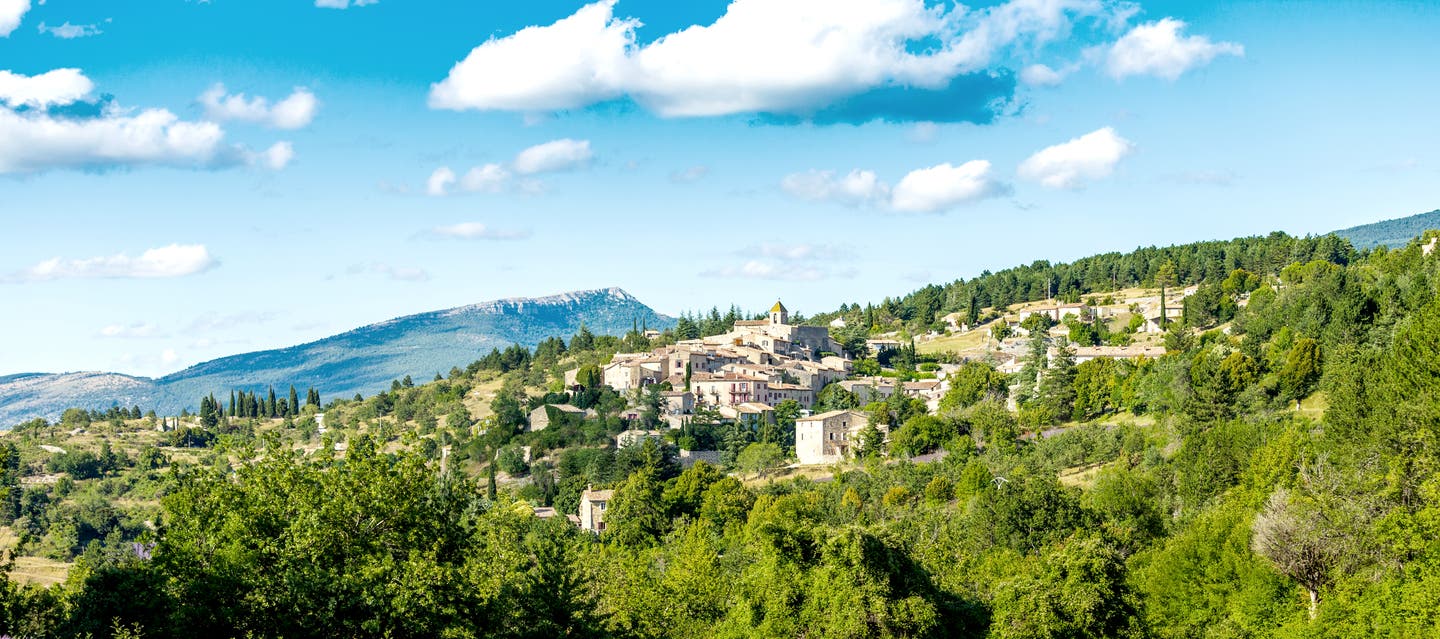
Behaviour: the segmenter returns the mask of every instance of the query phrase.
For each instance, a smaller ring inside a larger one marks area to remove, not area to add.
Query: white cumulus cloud
[[[30,0],[0,0],[0,37],[7,37],[19,26],[24,15],[30,8]]]
[[[487,41],[454,66],[445,80],[432,86],[428,103],[435,109],[494,109],[518,111],[549,111],[579,107],[620,95],[629,64],[627,49],[634,44],[634,29],[640,24],[634,20],[617,20],[612,17],[614,1],[609,0],[581,7],[576,13],[549,26],[531,26],[506,37]]]
[[[427,180],[427,185],[426,190],[429,195],[436,196],[442,196],[447,194],[450,186],[454,184],[456,180],[456,176],[453,170],[448,167],[438,167]]]
[[[781,186],[787,193],[806,200],[835,202],[851,206],[872,206],[896,212],[938,212],[1010,193],[1010,187],[993,176],[990,161],[974,160],[956,166],[946,163],[909,172],[893,188],[873,171],[856,169],[840,177],[835,172],[813,170],[789,175],[782,179]]]
[[[870,100],[864,106],[840,104],[875,91],[920,91],[971,104],[949,106],[958,119],[984,117],[973,112],[998,99],[1008,99],[1012,86],[946,94],[952,82],[966,74],[984,74],[998,53],[1018,43],[1036,48],[1065,34],[1076,16],[1099,16],[1114,9],[1098,0],[1016,0],[976,11],[960,6],[927,6],[923,0],[732,0],[723,16],[708,25],[693,25],[642,45],[636,41],[637,20],[615,16],[616,0],[603,0],[585,6],[554,24],[530,27],[480,44],[451,69],[446,78],[432,86],[429,103],[433,108],[532,112],[572,109],[626,96],[666,118],[752,113],[810,116],[831,107],[852,111],[832,113],[835,122],[882,118],[911,120],[934,119],[913,113],[919,100]]]
[[[1159,21],[1138,25],[1113,44],[1105,54],[1104,62],[1107,73],[1117,80],[1134,75],[1149,75],[1174,80],[1187,71],[1206,64],[1221,55],[1244,56],[1243,45],[1230,42],[1213,42],[1205,36],[1184,36],[1185,22],[1172,18],[1165,18]]]
[[[1134,151],[1134,145],[1117,134],[1113,128],[1106,127],[1065,142],[1045,148],[1026,159],[1018,168],[1018,174],[1023,178],[1036,181],[1049,188],[1066,189],[1082,189],[1089,181],[1109,177],[1119,162]]]
[[[125,109],[107,100],[97,102],[86,100],[95,87],[78,69],[57,69],[31,77],[0,70],[0,174],[36,173],[54,169],[101,169],[149,165],[188,168],[222,168],[247,165],[280,168],[294,155],[287,142],[256,154],[243,146],[224,144],[224,129],[210,121],[184,121],[164,108]],[[73,106],[73,113],[59,113],[52,108]]]
[[[0,70],[0,102],[12,108],[25,106],[43,109],[53,106],[68,105],[87,97],[93,91],[94,85],[78,68],[62,68],[31,76],[13,73],[7,70]]]
[[[171,245],[147,250],[138,256],[123,253],[114,255],[75,259],[51,258],[12,275],[9,279],[13,281],[44,281],[64,279],[148,279],[180,277],[200,273],[215,267],[219,264],[204,245]]]
[[[522,174],[531,174],[569,170],[583,166],[591,160],[592,154],[589,141],[564,138],[533,146],[523,150],[517,155],[513,164],[516,172]]]
[[[0,174],[37,172],[52,168],[102,168],[112,166],[145,164],[190,167],[204,167],[235,162],[226,155],[233,150],[222,145],[224,132],[218,125],[207,122],[187,122],[165,109],[148,109],[133,115],[114,113],[95,119],[64,119],[37,113],[21,114],[0,108]]]
[[[288,97],[272,105],[268,99],[258,96],[248,97],[243,93],[227,94],[223,84],[217,83],[199,96],[198,100],[205,110],[207,117],[217,120],[236,120],[261,124],[278,129],[292,130],[303,128],[312,122],[318,110],[319,102],[315,95],[304,87],[296,87]]]
[[[1036,63],[1025,67],[1020,71],[1020,79],[1022,83],[1032,86],[1054,86],[1060,84],[1066,73],[1043,64]]]
[[[1010,188],[991,176],[991,163],[985,160],[973,160],[957,166],[946,163],[927,168],[914,170],[904,176],[892,191],[891,207],[896,211],[911,212],[936,212],[1008,193]]]
[[[282,141],[276,143],[251,159],[251,164],[275,171],[283,170],[295,156],[293,145],[289,142]]]

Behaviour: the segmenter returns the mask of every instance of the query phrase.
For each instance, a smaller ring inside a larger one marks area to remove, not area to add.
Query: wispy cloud
[[[221,314],[211,312],[200,315],[186,325],[182,332],[187,335],[205,335],[219,331],[224,331],[243,326],[257,325],[267,323],[275,319],[279,315],[272,311],[246,311],[234,313]]]
[[[793,244],[773,243],[765,243],[740,249],[736,254],[743,257],[753,257],[794,261],[832,261],[853,259],[856,255],[855,249],[847,246],[827,244],[797,243]]]
[[[426,193],[436,197],[464,193],[496,193],[508,190],[532,195],[544,192],[544,184],[535,178],[515,179],[514,175],[529,176],[575,170],[589,166],[594,156],[589,141],[564,138],[531,146],[519,152],[510,164],[490,163],[473,167],[461,176],[448,166],[441,166],[434,170],[426,182]]]
[[[451,225],[435,227],[421,234],[424,237],[435,239],[484,240],[517,240],[529,238],[531,234],[529,230],[509,229],[497,229],[478,222],[465,222]]]
[[[940,212],[1011,193],[1011,187],[993,176],[991,164],[985,160],[973,160],[957,166],[945,163],[909,172],[893,187],[872,171],[857,169],[843,176],[827,170],[814,170],[788,175],[781,182],[782,189],[793,196],[806,200],[835,202],[851,206],[863,206],[898,212],[933,213]]]
[[[589,141],[564,138],[536,145],[523,150],[517,155],[513,164],[515,172],[527,175],[531,174],[572,170],[587,165],[593,157]]]
[[[377,4],[380,0],[315,0],[315,6],[320,8],[339,9],[346,9],[352,7],[362,7],[370,5]]]
[[[810,263],[779,262],[759,260],[750,260],[738,266],[725,266],[701,272],[701,277],[712,277],[732,279],[747,279],[797,281],[817,281],[834,278],[852,278],[859,272],[853,268],[836,269]]]
[[[671,182],[679,184],[696,182],[708,175],[710,171],[709,167],[701,165],[697,165],[678,171],[672,172],[669,178]]]
[[[834,278],[853,278],[858,272],[852,263],[856,254],[852,248],[840,245],[800,243],[790,244],[774,243],[766,243],[743,248],[734,253],[739,257],[748,259],[737,265],[722,265],[699,273],[703,277],[797,281],[816,281]]]
[[[228,94],[224,85],[217,83],[199,96],[198,101],[204,107],[207,117],[220,121],[234,120],[261,124],[275,129],[292,130],[304,128],[313,122],[319,108],[319,101],[313,93],[304,87],[296,87],[289,96],[273,104],[266,98],[260,96],[248,97],[245,93]]]
[[[1164,178],[1176,183],[1182,184],[1203,186],[1224,187],[1232,186],[1239,177],[1232,171],[1202,170],[1194,170],[1169,175]]]
[[[422,268],[397,266],[378,262],[352,265],[346,269],[346,274],[353,275],[371,274],[384,276],[396,281],[413,282],[422,282],[430,280],[430,274]]]
[[[210,270],[219,264],[204,245],[185,245],[174,244],[164,247],[150,249],[135,257],[124,253],[108,256],[74,259],[56,257],[41,262],[29,268],[13,273],[6,280],[14,282],[34,282],[67,279],[149,279],[183,277]]]
[[[106,338],[121,339],[151,339],[169,337],[159,327],[154,324],[146,322],[138,322],[127,324],[114,324],[106,326],[100,329],[99,336]]]
[[[96,36],[104,33],[97,24],[85,24],[75,25],[67,21],[59,26],[49,26],[42,21],[38,26],[38,32],[47,33],[57,38],[64,39],[73,39]]]

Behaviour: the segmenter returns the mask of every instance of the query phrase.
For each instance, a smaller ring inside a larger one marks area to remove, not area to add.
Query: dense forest
[[[16,442],[51,441],[56,425],[25,424],[0,448],[0,479],[9,490],[5,521],[77,560],[66,581],[53,587],[0,583],[0,632],[28,637],[993,637],[998,639],[1092,637],[1425,637],[1440,634],[1440,256],[1424,256],[1419,244],[1359,253],[1339,238],[1273,236],[1104,255],[1061,265],[1037,263],[840,311],[866,331],[925,328],[949,311],[973,314],[1051,295],[1066,299],[1156,283],[1200,286],[1166,337],[1166,356],[1132,362],[1070,359],[1062,343],[1052,359],[1040,338],[1025,370],[1010,379],[980,361],[963,365],[936,413],[901,399],[859,406],[852,397],[821,393],[825,406],[859,407],[891,434],[865,443],[862,457],[818,479],[769,477],[787,435],[704,425],[619,450],[608,446],[625,405],[653,408],[655,395],[626,398],[600,388],[570,396],[556,376],[573,365],[587,378],[611,354],[675,339],[581,335],[500,351],[422,385],[407,378],[371,398],[332,399],[323,407],[333,432],[318,434],[319,396],[206,401],[218,431],[194,462],[180,463],[163,453],[91,455],[91,485],[21,486]],[[576,492],[588,486],[615,488],[602,535],[591,535],[558,518],[536,518],[534,505],[572,513]],[[595,417],[522,433],[525,411],[557,399],[596,409]],[[709,438],[730,451],[721,468],[701,462],[683,471],[674,454],[682,438]],[[462,400],[486,379],[501,386],[486,416],[478,419]],[[120,513],[112,503],[120,496],[157,498],[154,512]],[[686,317],[685,332],[724,329],[719,313]],[[251,413],[271,415],[289,427],[255,433]],[[68,452],[50,459],[56,473],[82,473]],[[514,455],[521,444],[556,461],[528,464]],[[89,496],[56,513],[62,490]],[[75,420],[140,418],[132,409]],[[530,481],[498,485],[497,470]],[[940,451],[937,461],[914,463],[912,456]],[[54,534],[52,520],[75,529]]]
[[[1403,247],[1412,239],[1420,235],[1428,229],[1440,228],[1440,209],[1431,212],[1357,226],[1335,232],[1335,234],[1348,240],[1357,248],[1366,249],[1382,246],[1393,248]]]
[[[1357,254],[1346,241],[1334,235],[1298,238],[1277,232],[1265,237],[1251,237],[1158,248],[1141,248],[1129,253],[1107,253],[1059,264],[1040,261],[942,285],[928,285],[909,294],[862,306],[858,303],[846,304],[834,312],[815,315],[810,321],[821,324],[842,316],[852,325],[871,330],[907,330],[914,334],[944,328],[940,318],[949,313],[961,313],[966,323],[975,325],[987,308],[1002,309],[1016,303],[1054,298],[1066,302],[1079,302],[1083,296],[1131,287],[1157,285],[1157,277],[1168,264],[1169,285],[1185,286],[1209,281],[1218,285],[1238,268],[1253,273],[1277,273],[1287,265],[1318,260],[1344,265]]]

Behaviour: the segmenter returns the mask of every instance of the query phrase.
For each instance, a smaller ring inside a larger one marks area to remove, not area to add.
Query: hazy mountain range
[[[675,319],[656,312],[620,288],[608,288],[536,298],[505,299],[388,320],[298,346],[236,355],[209,361],[157,379],[102,372],[28,373],[0,377],[0,429],[37,417],[55,420],[66,407],[104,408],[117,405],[174,414],[187,407],[193,411],[203,395],[237,389],[263,390],[273,384],[283,394],[291,383],[302,391],[313,386],[326,398],[372,393],[389,387],[391,381],[409,375],[424,380],[457,366],[464,367],[493,349],[518,344],[531,348],[547,337],[573,335],[583,324],[594,333],[621,335],[637,324],[660,329],[673,327]]]

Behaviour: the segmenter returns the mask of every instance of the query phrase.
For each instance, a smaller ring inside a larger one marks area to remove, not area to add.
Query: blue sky
[[[497,298],[620,285],[664,313],[737,303],[758,310],[780,296],[793,311],[822,311],[1038,259],[1067,260],[1099,252],[1283,230],[1303,235],[1440,207],[1440,119],[1433,115],[1440,87],[1440,8],[1430,3],[1227,3],[1024,0],[968,6],[892,0],[526,2],[236,0],[136,2],[0,0],[0,156],[0,372],[106,370],[154,376],[218,356],[302,342],[394,316]]]

